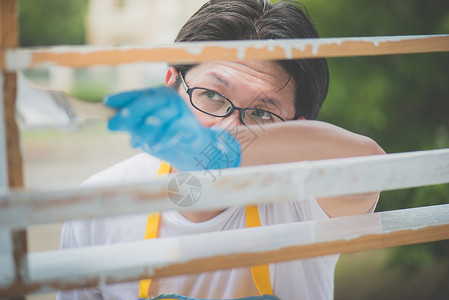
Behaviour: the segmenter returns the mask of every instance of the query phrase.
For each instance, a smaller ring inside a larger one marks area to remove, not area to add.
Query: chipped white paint
[[[3,86],[4,82],[3,73],[0,73],[0,190],[4,190],[8,188],[8,160],[6,154],[6,142],[5,121],[5,117],[3,105],[4,98],[3,97]]]
[[[202,186],[202,196],[193,206],[186,208],[177,207],[167,197],[167,187],[171,176],[156,179],[152,181],[129,185],[66,190],[5,192],[0,194],[0,227],[19,228],[36,224],[58,222],[74,219],[100,217],[112,215],[139,213],[143,211],[153,212],[165,210],[205,210],[257,203],[264,203],[296,199],[300,201],[310,197],[325,197],[420,186],[445,183],[449,183],[449,149],[442,149],[376,156],[362,157],[250,167],[221,170],[216,179],[207,173],[201,172],[193,173],[200,179]]]
[[[13,252],[13,247],[12,243],[11,232],[6,230],[0,229],[0,284],[0,288],[10,285],[13,281],[15,277],[14,263]]]
[[[204,49],[204,47],[203,43],[199,43],[197,42],[195,43],[185,43],[185,49],[187,53],[195,56],[199,56],[203,53]],[[177,49],[179,45],[183,45],[179,43],[180,44],[174,44],[176,47]],[[167,44],[166,46],[168,46]]]
[[[63,251],[56,250],[45,252],[29,254],[30,264],[30,281],[49,281],[59,278],[71,278],[71,280],[82,282],[92,278],[100,277],[100,281],[106,282],[106,277],[111,276],[111,269],[117,270],[113,276],[114,281],[124,280],[137,274],[146,274],[152,276],[155,267],[162,267],[166,266],[171,262],[178,261],[186,250],[182,242],[183,239],[173,238],[157,239],[149,243],[142,242],[142,241],[105,246],[91,247],[86,247],[79,249],[67,249]],[[73,270],[74,265],[78,265],[78,260],[89,261],[90,263],[77,267],[75,272],[66,272],[63,270]],[[104,250],[104,255],[97,255]],[[119,261],[116,257],[120,257]]]
[[[10,285],[15,280],[15,265],[13,253],[12,232],[0,227],[0,288]],[[7,148],[5,116],[4,113],[4,74],[0,71],[0,191],[7,192],[9,189]]]
[[[194,263],[196,271],[206,271],[215,266],[205,262],[216,257],[221,257],[220,262],[228,267],[245,266],[249,264],[243,260],[237,261],[235,255],[250,255],[255,257],[256,263],[262,263],[311,257],[317,254],[313,251],[300,251],[306,247],[322,243],[327,243],[319,255],[334,254],[344,252],[361,251],[357,239],[367,237],[371,240],[371,246],[361,247],[364,249],[390,247],[388,235],[394,233],[397,239],[406,244],[418,242],[408,232],[422,230],[436,226],[445,226],[449,224],[449,204],[373,214],[286,224],[185,236],[165,238],[127,243],[29,254],[30,278],[29,284],[37,283],[46,286],[52,284],[53,288],[86,284],[94,282],[109,283],[138,279],[147,276],[160,276],[161,272],[171,267],[170,276],[180,272],[176,267],[188,263]],[[449,238],[449,234],[447,230],[441,237]],[[299,251],[287,251],[293,248]]]
[[[68,46],[8,49],[4,58],[3,66],[8,70],[17,70],[38,67],[49,67],[55,65],[76,67],[103,64],[116,64],[146,62],[191,63],[221,59],[226,60],[251,59],[285,59],[319,57],[325,56],[330,57],[395,54],[406,53],[449,51],[449,35],[410,35],[408,36],[362,37],[338,38],[302,39],[268,40],[234,41],[194,42],[185,42],[168,45],[151,45],[143,47],[139,46],[132,47],[128,46],[112,47],[84,46]],[[323,53],[321,52],[325,46],[338,46]],[[69,54],[72,58],[80,53],[76,60],[60,56]],[[413,46],[403,44],[410,41],[414,41]],[[117,59],[109,59],[99,62],[106,57],[114,57]],[[93,55],[101,54],[101,58],[97,56],[93,59]],[[276,50],[281,49],[283,54]],[[306,50],[311,49],[310,53]]]
[[[7,153],[6,133],[5,130],[4,107],[4,97],[3,93],[4,85],[4,78],[3,73],[0,72],[0,190],[6,190],[8,187]]]
[[[30,65],[32,61],[32,52],[28,51],[29,52],[25,51],[8,50],[5,54],[6,69],[9,69],[9,65],[13,65],[13,66],[18,64],[26,66]]]

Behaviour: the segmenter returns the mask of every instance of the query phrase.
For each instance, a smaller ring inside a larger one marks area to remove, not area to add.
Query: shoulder
[[[119,162],[104,170],[99,172],[88,178],[81,184],[84,186],[90,186],[107,184],[128,183],[147,180],[155,177],[159,168],[161,161],[158,159],[146,153],[141,153]]]

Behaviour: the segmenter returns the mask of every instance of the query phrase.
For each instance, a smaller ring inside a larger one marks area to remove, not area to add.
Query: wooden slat
[[[18,128],[15,119],[16,82],[16,73],[6,71],[8,72],[3,72],[3,82],[2,86],[3,100],[4,126],[6,135],[8,170],[8,181],[10,187],[23,187],[22,165],[20,145],[19,134]],[[5,49],[18,46],[18,29],[16,11],[16,0],[0,0],[0,32],[1,40],[0,49],[4,50]]]
[[[0,229],[0,287],[9,285],[14,282],[16,276],[15,276],[13,251],[11,231]]]
[[[3,102],[4,104],[3,96],[4,96],[3,92],[0,92],[0,189],[7,189],[9,181],[8,178],[7,153],[6,132],[4,116],[4,107]],[[3,91],[4,81],[3,71],[0,75],[0,90]]]
[[[280,59],[329,57],[340,57],[374,55],[399,54],[449,51],[449,35],[423,35],[415,36],[366,37],[362,38],[332,38],[310,39],[242,41],[203,42],[181,43],[170,45],[156,45],[145,47],[95,47],[91,46],[53,47],[10,49],[0,53],[0,70],[19,70],[31,68],[55,66],[82,67],[97,65],[111,65],[146,62],[191,63],[220,60],[261,59],[275,60]]]
[[[3,104],[3,118],[1,118],[4,123],[0,125],[4,128],[7,150],[6,148],[8,182],[9,188],[16,188],[23,187],[22,160],[20,145],[19,131],[15,119],[16,110],[15,109],[17,76],[15,72],[11,72],[11,70],[2,71],[2,84],[1,89]],[[0,0],[0,52],[4,52],[7,49],[19,46],[18,37],[17,0]],[[13,251],[16,282],[20,282],[24,280],[27,275],[27,239],[26,230],[19,230],[12,233]]]
[[[352,252],[449,239],[449,204],[435,206],[323,220],[284,224],[262,227],[142,241],[127,243],[29,254],[30,270],[30,280],[17,290],[6,288],[0,292],[6,295],[13,295],[27,292],[46,291],[121,282],[151,277],[160,277],[230,268],[313,257],[332,254]]]
[[[178,207],[169,200],[167,192],[168,184],[174,175],[147,182],[130,185],[51,191],[20,191],[0,194],[0,227],[16,228],[45,223],[59,222],[67,220],[99,217],[166,210],[206,210],[241,205],[317,197],[325,197],[420,186],[445,183],[449,183],[449,149],[412,152],[378,156],[362,157],[271,165],[211,171],[215,172],[216,180],[208,173],[198,172],[192,173],[200,179],[202,195],[192,207]]]
[[[14,267],[14,263],[12,247],[12,241],[11,234],[9,230],[0,229],[0,265],[2,266],[0,269],[0,286],[7,284],[13,281],[15,276]],[[7,156],[6,155],[6,135],[4,126],[3,101],[3,93],[0,93],[0,189],[6,190],[8,187]],[[0,73],[0,86],[3,87],[3,73]]]
[[[5,126],[7,153],[8,177],[8,183],[11,188],[23,187],[22,161],[20,144],[19,131],[15,118],[16,80],[16,73],[4,73],[3,95],[4,95],[3,109]]]

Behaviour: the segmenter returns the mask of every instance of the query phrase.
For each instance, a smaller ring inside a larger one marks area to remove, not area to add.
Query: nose
[[[236,110],[229,115],[225,117],[216,117],[215,127],[216,126],[217,126],[224,129],[227,128],[231,128],[236,127],[242,125],[239,116],[239,112]]]

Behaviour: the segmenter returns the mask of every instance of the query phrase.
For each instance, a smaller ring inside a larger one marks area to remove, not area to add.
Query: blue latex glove
[[[113,131],[124,131],[129,132],[132,138],[131,143],[134,148],[138,147],[150,154],[168,162],[181,171],[189,171],[237,167],[241,159],[240,145],[233,135],[222,129],[216,128],[207,128],[200,124],[183,99],[172,88],[163,87],[125,92],[108,96],[105,100],[105,104],[119,111],[108,121],[108,128]]]

